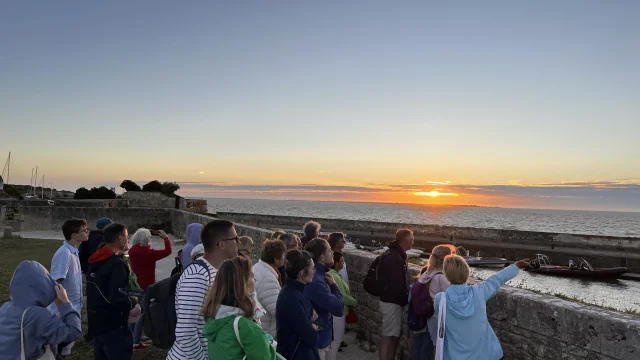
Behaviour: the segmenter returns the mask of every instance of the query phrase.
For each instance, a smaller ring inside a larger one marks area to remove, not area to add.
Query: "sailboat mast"
[[[38,166],[36,166],[34,181],[33,194],[33,196],[37,197],[37,188],[38,170]]]
[[[7,162],[7,178],[6,183],[9,184],[10,178],[10,168],[11,156],[11,152],[9,152],[9,154]]]
[[[43,174],[41,185],[41,199],[44,199],[44,187],[45,185],[44,180],[44,176]]]

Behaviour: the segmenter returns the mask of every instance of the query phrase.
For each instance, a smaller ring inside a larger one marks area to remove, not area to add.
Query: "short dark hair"
[[[82,219],[71,219],[66,221],[65,221],[63,225],[62,226],[62,231],[64,236],[67,241],[70,240],[72,235],[79,232],[83,226],[87,226],[87,224],[86,220]]]
[[[340,262],[344,255],[340,252],[336,251],[333,254],[333,258],[334,262],[332,266],[332,268],[335,268],[335,265]]]
[[[279,240],[265,240],[261,254],[261,260],[269,264],[275,263],[276,259],[280,259],[284,255],[286,251],[286,247],[283,241]]]
[[[122,235],[127,228],[126,226],[118,223],[113,223],[109,225],[103,230],[104,242],[106,244],[111,244],[115,242],[118,238],[121,234]]]
[[[412,231],[409,229],[398,229],[395,235],[395,241],[397,242],[403,240],[405,237],[413,235],[413,231]]]
[[[286,234],[281,234],[278,239],[279,240],[283,241],[285,244],[285,246],[289,247],[293,245],[293,244],[297,245],[298,239],[299,239],[297,235],[292,233],[284,233]]]
[[[211,221],[204,226],[201,233],[201,241],[206,252],[208,252],[213,249],[219,242],[225,240],[230,229],[232,229],[234,226],[233,222],[227,220],[217,219],[212,221]]]
[[[303,225],[303,231],[306,237],[311,237],[316,236],[316,235],[319,231],[321,228],[321,224],[317,222],[313,221],[309,221]]]
[[[332,249],[336,247],[339,243],[346,243],[344,234],[340,232],[335,232],[328,235],[328,242],[331,248]]]
[[[306,244],[305,250],[309,252],[312,256],[315,263],[317,263],[319,259],[327,250],[327,248],[330,248],[328,243],[325,239],[319,238],[314,238]]]
[[[306,269],[311,265],[312,261],[312,257],[310,253],[306,251],[296,250],[290,250],[286,255],[285,273],[288,279],[297,279],[299,272]]]

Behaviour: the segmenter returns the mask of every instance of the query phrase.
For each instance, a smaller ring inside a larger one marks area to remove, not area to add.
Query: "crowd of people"
[[[359,303],[350,291],[344,247],[346,242],[345,234],[337,232],[321,237],[321,224],[311,221],[303,226],[304,237],[278,230],[262,244],[256,264],[251,259],[256,244],[250,237],[239,237],[233,222],[217,219],[205,224],[188,224],[187,244],[176,259],[177,268],[171,273],[175,280],[175,328],[166,360],[247,359],[303,359],[336,360],[343,348],[346,323],[357,322],[354,309]],[[165,232],[140,228],[130,237],[126,226],[103,217],[96,222],[96,230],[90,232],[86,220],[70,219],[61,228],[66,241],[53,255],[50,272],[35,261],[23,261],[16,269],[10,284],[11,301],[0,306],[0,359],[62,359],[72,353],[74,343],[82,336],[83,274],[86,287],[88,326],[85,341],[93,344],[95,360],[130,359],[134,350],[143,350],[151,346],[143,333],[149,300],[142,301],[156,282],[156,262],[172,254],[172,243]],[[386,251],[369,268],[380,290],[379,312],[382,320],[379,349],[379,360],[395,360],[408,305],[413,359],[474,359],[498,359],[502,357],[501,346],[487,319],[485,302],[495,295],[500,287],[528,264],[528,260],[519,261],[477,285],[468,285],[469,267],[451,245],[436,245],[419,276],[409,285],[407,253],[414,245],[414,234],[410,229],[399,229]],[[158,251],[150,246],[154,235],[164,240],[164,248]]]

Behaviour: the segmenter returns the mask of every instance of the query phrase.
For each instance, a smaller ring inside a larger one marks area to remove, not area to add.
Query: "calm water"
[[[622,311],[632,310],[636,311],[640,310],[640,282],[628,280],[619,280],[607,282],[597,282],[573,279],[536,274],[521,271],[518,276],[507,283],[511,286],[552,295],[561,294],[584,302],[588,304],[607,307]],[[484,280],[495,273],[500,269],[492,269],[472,268],[471,276]]]
[[[583,211],[490,208],[470,207],[440,206],[397,204],[357,203],[308,201],[270,200],[232,199],[207,199],[210,213],[218,211],[276,215],[361,220],[385,222],[399,222],[421,224],[433,224],[453,226],[506,229],[616,236],[640,237],[640,213],[619,212]]]
[[[640,213],[572,211],[488,208],[394,204],[293,201],[231,199],[208,199],[209,211],[214,212],[218,211],[277,215],[344,219],[425,224],[553,232],[640,237]],[[621,280],[609,282],[593,282],[521,272],[516,278],[509,282],[510,286],[526,289],[553,295],[558,294],[577,299],[589,304],[622,310],[640,310],[640,282]],[[472,276],[482,279],[486,279],[499,270],[472,268]]]

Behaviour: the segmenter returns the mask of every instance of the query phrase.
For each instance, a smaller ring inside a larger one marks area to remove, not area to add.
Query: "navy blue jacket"
[[[284,285],[279,294],[276,305],[276,315],[277,333],[276,337],[277,345],[277,352],[288,360],[311,360],[320,359],[316,345],[319,337],[318,333],[315,329],[311,320],[313,313],[313,309],[311,303],[303,294],[306,285],[293,279],[284,279]]]
[[[304,294],[310,300],[318,316],[316,323],[324,327],[319,333],[319,337],[317,345],[318,349],[323,349],[328,347],[332,343],[333,328],[332,315],[339,317],[344,316],[344,305],[342,296],[336,284],[329,286],[324,278],[330,269],[322,264],[316,264],[316,272],[312,282],[305,287]]]

